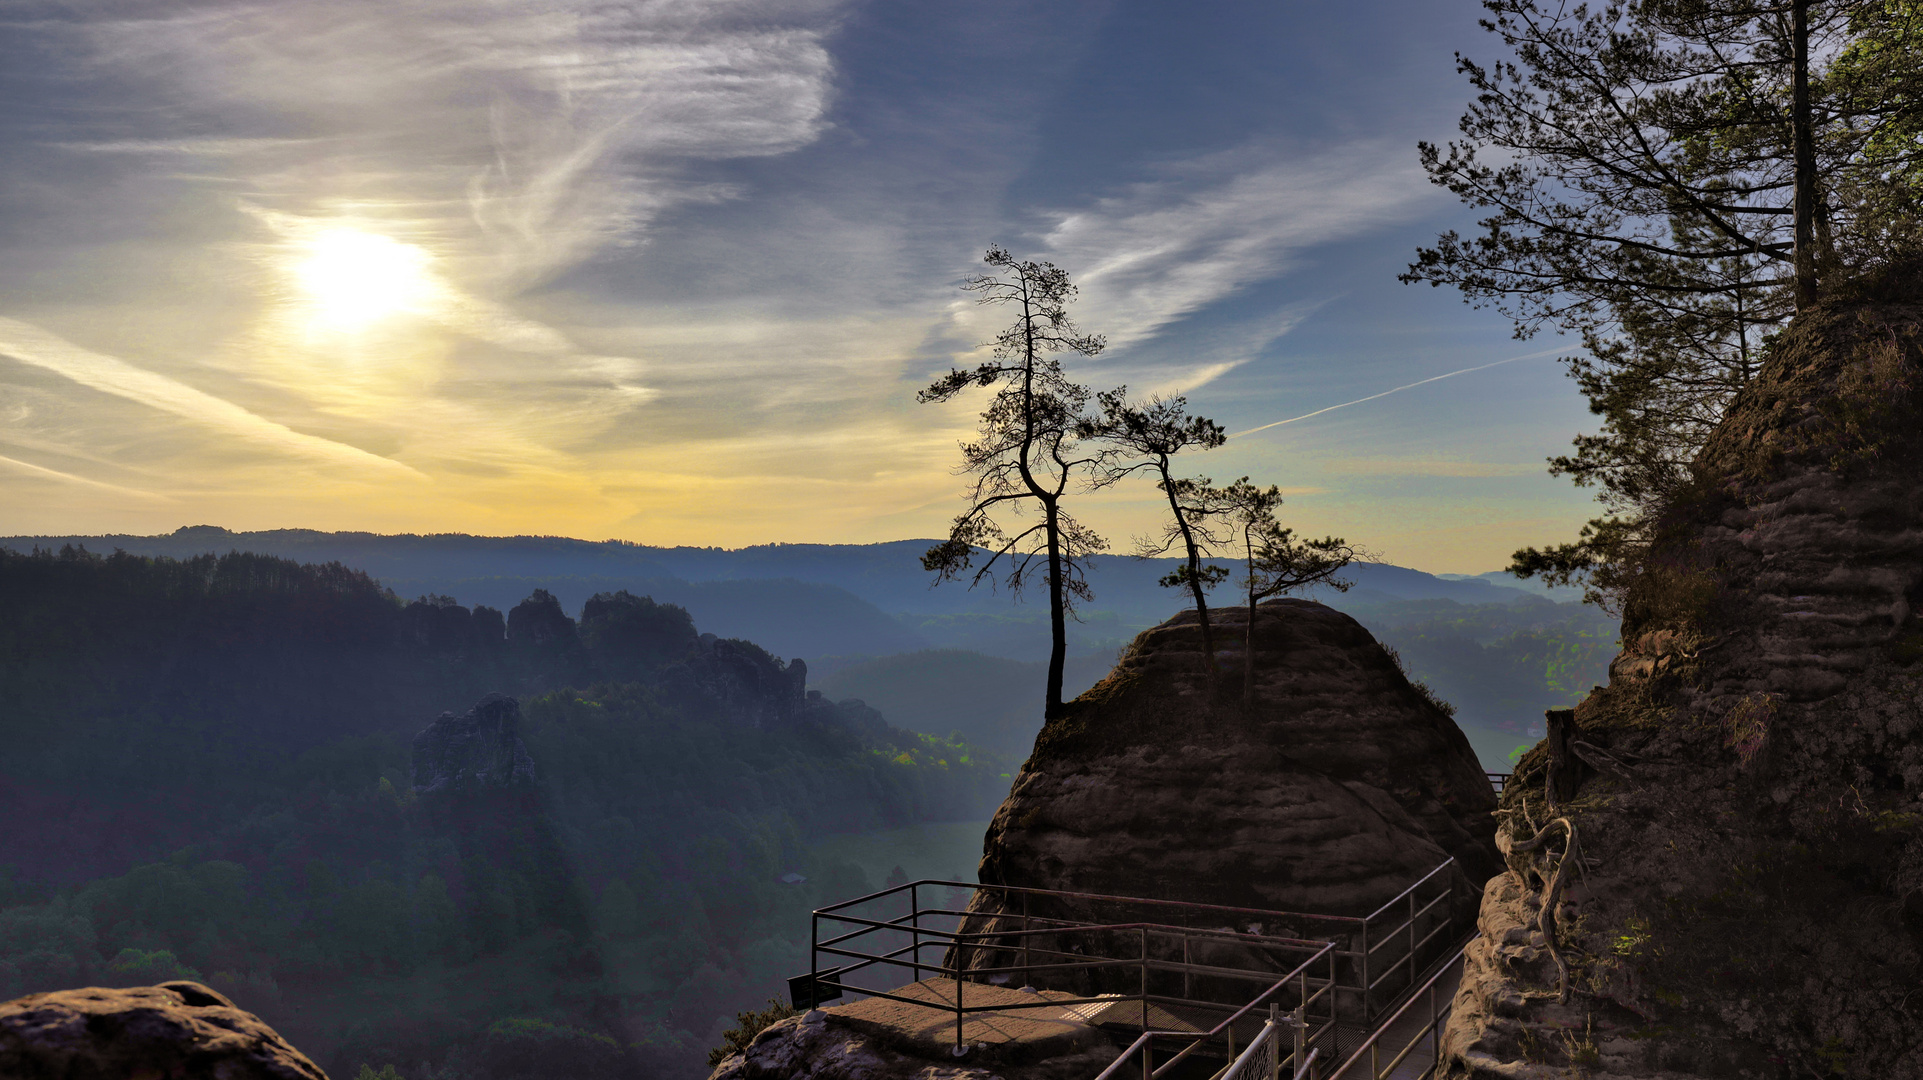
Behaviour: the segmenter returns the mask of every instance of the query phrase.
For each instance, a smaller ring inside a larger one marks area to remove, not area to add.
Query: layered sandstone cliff
[[[1797,316],[1697,461],[1695,486],[1676,498],[1624,600],[1623,647],[1608,684],[1577,709],[1562,768],[1545,745],[1525,758],[1504,801],[1503,837],[1512,870],[1490,881],[1447,1040],[1446,1076],[1465,1077],[1923,1076],[1923,617],[1923,430],[1918,429],[1923,285],[1915,265]]]

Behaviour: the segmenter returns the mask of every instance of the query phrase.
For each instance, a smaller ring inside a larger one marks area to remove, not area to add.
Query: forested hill
[[[1020,758],[1038,729],[1049,633],[1045,605],[1016,603],[1004,592],[949,583],[936,587],[919,561],[926,539],[863,545],[774,544],[737,549],[648,546],[553,537],[425,536],[295,530],[247,532],[196,525],[158,536],[0,537],[0,546],[20,551],[68,545],[178,558],[239,549],[315,562],[335,561],[368,572],[407,597],[442,594],[508,611],[538,588],[576,611],[593,595],[626,591],[686,608],[707,631],[753,640],[777,653],[805,655],[824,689],[877,702],[898,727],[963,736]],[[1460,708],[1456,717],[1489,768],[1505,768],[1514,750],[1539,738],[1544,709],[1569,707],[1604,677],[1616,638],[1616,619],[1576,601],[1581,590],[1547,589],[1493,572],[1474,578],[1437,576],[1387,564],[1363,563],[1344,571],[1354,589],[1313,596],[1356,617],[1400,654],[1410,672]],[[1156,584],[1173,562],[1097,555],[1087,576],[1095,595],[1069,626],[1069,693],[1078,693],[1106,673],[1122,645],[1183,607],[1184,597]],[[1214,602],[1234,603],[1226,587]]]
[[[132,985],[194,968],[349,1076],[358,1062],[477,1061],[516,1032],[654,1060],[665,1073],[696,1072],[716,1020],[762,1000],[803,963],[808,908],[867,886],[861,871],[817,856],[812,840],[828,832],[987,816],[1006,789],[1010,761],[895,727],[860,702],[831,703],[807,692],[804,664],[779,660],[753,644],[700,634],[685,610],[621,592],[591,598],[574,619],[543,592],[502,611],[433,596],[406,603],[361,571],[242,553],[177,560],[68,551],[0,554],[0,740],[0,805],[0,996],[87,982]],[[539,779],[532,797],[460,816],[413,791],[412,740],[441,711],[462,712],[491,690],[521,697],[521,736]]]

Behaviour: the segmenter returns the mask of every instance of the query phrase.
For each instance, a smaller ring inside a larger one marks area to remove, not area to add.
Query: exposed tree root
[[[1514,840],[1505,829],[1497,829],[1497,845],[1512,873],[1516,874],[1526,889],[1529,884],[1525,869],[1546,883],[1537,921],[1548,951],[1558,968],[1558,990],[1555,996],[1558,1003],[1567,1003],[1570,992],[1570,971],[1558,942],[1555,913],[1571,861],[1577,857],[1576,834],[1572,823],[1564,816],[1552,820],[1528,840]],[[1561,856],[1546,876],[1542,864],[1549,854],[1546,845],[1559,828],[1567,839]],[[1530,854],[1531,858],[1518,869],[1518,860],[1512,856]],[[1548,994],[1531,994],[1526,996],[1546,998]]]

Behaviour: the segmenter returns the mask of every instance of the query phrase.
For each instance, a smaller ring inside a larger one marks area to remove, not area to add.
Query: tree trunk
[[[1546,739],[1548,754],[1545,785],[1545,793],[1551,808],[1556,808],[1573,799],[1583,778],[1583,764],[1572,748],[1577,733],[1573,709],[1546,710]]]
[[[1252,709],[1253,699],[1253,678],[1254,662],[1253,627],[1255,619],[1257,601],[1252,588],[1248,596],[1247,618],[1245,624],[1244,671],[1242,699],[1245,708]]]
[[[1795,302],[1798,312],[1806,309],[1818,296],[1818,259],[1816,229],[1818,194],[1812,112],[1809,84],[1809,36],[1808,11],[1811,0],[1793,0],[1791,9],[1793,66],[1792,129],[1794,168],[1793,222]]]
[[[1188,564],[1189,584],[1196,606],[1205,659],[1205,670],[1212,684],[1219,673],[1213,642],[1211,625],[1200,575],[1200,555],[1191,525],[1184,514],[1175,492],[1166,454],[1161,460],[1162,487],[1167,495],[1172,515],[1181,532]]]
[[[1217,663],[1213,641],[1211,623],[1202,588],[1198,582],[1192,580],[1191,585],[1196,604],[1203,649],[1205,653],[1205,669],[1212,682],[1217,674]]]
[[[1065,663],[1065,615],[1064,586],[1061,574],[1060,533],[1056,505],[1051,501],[1046,504],[1045,526],[1048,551],[1048,578],[1052,640],[1045,695],[1045,719],[1056,719],[1064,714],[1062,691]]]

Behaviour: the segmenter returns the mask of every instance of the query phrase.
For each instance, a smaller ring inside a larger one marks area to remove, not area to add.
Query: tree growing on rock
[[[1576,542],[1517,552],[1514,572],[1562,581],[1586,575],[1596,599],[1620,591],[1622,570],[1647,544],[1648,524],[1689,480],[1691,463],[1731,400],[1758,372],[1770,336],[1840,280],[1888,261],[1914,242],[1923,157],[1918,141],[1923,19],[1914,0],[1611,0],[1580,6],[1533,0],[1484,0],[1485,26],[1510,56],[1487,65],[1458,55],[1458,68],[1476,91],[1453,143],[1420,147],[1431,180],[1487,214],[1478,234],[1445,233],[1412,264],[1402,280],[1454,285],[1471,304],[1496,306],[1525,338],[1546,324],[1579,337],[1585,354],[1564,361],[1602,422],[1598,433],[1576,438],[1573,453],[1550,459],[1551,472],[1597,488],[1606,511]]]
[[[1236,544],[1241,550],[1245,571],[1242,585],[1248,604],[1245,626],[1243,688],[1244,703],[1253,702],[1254,632],[1256,606],[1262,600],[1318,584],[1346,592],[1353,584],[1335,576],[1360,555],[1356,549],[1340,538],[1329,536],[1316,540],[1297,539],[1292,530],[1279,525],[1274,512],[1284,502],[1278,486],[1257,487],[1244,476],[1226,487],[1205,492],[1203,498],[1233,529]]]
[[[1195,604],[1208,673],[1213,676],[1218,668],[1205,592],[1229,576],[1227,568],[1202,562],[1224,539],[1210,531],[1216,510],[1203,495],[1212,483],[1207,477],[1185,478],[1173,474],[1173,457],[1189,449],[1208,450],[1222,446],[1228,439],[1222,427],[1209,419],[1188,414],[1185,397],[1153,398],[1139,404],[1128,402],[1125,386],[1098,394],[1100,414],[1090,432],[1109,443],[1116,454],[1103,460],[1098,481],[1106,486],[1143,471],[1153,475],[1168,504],[1168,515],[1158,536],[1138,538],[1135,554],[1141,558],[1161,557],[1179,545],[1186,562],[1157,581],[1163,587],[1188,589]]]
[[[1045,716],[1061,716],[1067,621],[1075,601],[1091,599],[1083,568],[1085,558],[1106,548],[1104,539],[1068,514],[1062,502],[1074,483],[1089,483],[1100,453],[1083,446],[1090,430],[1090,388],[1069,379],[1056,356],[1065,352],[1095,357],[1106,344],[1100,336],[1080,334],[1065,309],[1077,292],[1064,271],[1048,262],[1017,260],[1005,248],[989,248],[983,260],[995,270],[963,285],[982,304],[1014,308],[1016,319],[992,340],[992,359],[971,369],[955,368],[916,395],[921,403],[947,402],[972,387],[996,388],[981,416],[977,440],[962,443],[962,472],[974,475],[965,511],[954,519],[948,538],[923,554],[922,565],[944,581],[967,575],[971,585],[998,580],[1017,596],[1039,577],[1048,594],[1052,640],[1046,687]],[[1010,517],[1029,518],[1018,525],[1003,524]],[[987,556],[978,568],[974,563],[984,548]]]

